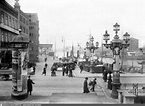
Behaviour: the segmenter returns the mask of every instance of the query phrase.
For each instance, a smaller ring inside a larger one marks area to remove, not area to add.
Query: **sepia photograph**
[[[54,105],[61,104],[68,105],[72,104],[77,105],[89,105],[116,104],[120,105],[129,104],[145,104],[145,0],[0,0],[0,106],[44,106],[54,104]]]

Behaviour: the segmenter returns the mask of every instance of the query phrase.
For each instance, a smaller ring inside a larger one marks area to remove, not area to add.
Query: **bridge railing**
[[[121,84],[121,85],[120,89],[125,90],[129,91],[128,92],[128,93],[132,93],[137,96],[141,94],[144,94],[145,96],[145,83],[125,83]]]

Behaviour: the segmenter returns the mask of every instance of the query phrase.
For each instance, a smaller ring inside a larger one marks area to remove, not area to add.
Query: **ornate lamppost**
[[[93,56],[95,50],[99,48],[98,47],[99,43],[97,41],[95,46],[93,42],[94,40],[93,36],[91,36],[89,40],[91,41],[87,42],[86,43],[86,49],[89,50],[90,56],[90,72],[93,72],[92,68],[93,66],[93,59],[94,61]]]
[[[122,36],[124,37],[123,40],[119,39],[119,36],[117,35],[119,30],[120,30],[120,26],[117,22],[115,25],[113,25],[115,33],[114,39],[109,43],[111,44],[108,44],[108,40],[110,40],[110,36],[107,32],[106,30],[106,33],[102,36],[104,36],[103,40],[105,40],[105,44],[103,44],[106,48],[110,48],[111,49],[113,53],[113,57],[115,61],[113,63],[113,76],[112,87],[112,91],[111,96],[114,98],[118,98],[118,94],[117,89],[119,89],[121,84],[120,81],[120,61],[119,63],[120,59],[120,52],[122,49],[123,48],[127,48],[129,46],[129,42],[128,42],[130,38],[130,36],[127,32]]]
[[[27,88],[27,66],[28,60],[28,56],[27,52],[28,53],[27,49],[28,47],[29,41],[28,37],[25,36],[21,34],[21,30],[20,29],[20,34],[16,36],[12,39],[11,45],[13,49],[12,52],[12,90],[11,97],[15,99],[24,99],[28,97]]]

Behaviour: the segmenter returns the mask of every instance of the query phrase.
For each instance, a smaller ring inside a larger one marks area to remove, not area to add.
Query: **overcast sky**
[[[111,36],[110,38],[112,39],[114,35],[113,26],[116,22],[120,25],[120,31],[119,33],[120,39],[124,33],[127,32],[133,37],[139,39],[139,46],[141,46],[145,45],[145,0],[19,0],[19,3],[23,12],[30,13],[38,13],[40,32],[39,30],[40,36],[40,43],[53,43],[53,45],[56,40],[56,47],[59,48],[63,48],[63,45],[61,41],[62,37],[66,38],[65,39],[65,45],[70,47],[73,43],[74,46],[76,46],[78,42],[82,47],[85,47],[85,45],[88,40],[90,34],[94,36],[94,42],[99,41],[97,42],[101,43],[103,35],[106,29]],[[10,4],[14,5],[15,0],[7,0]]]

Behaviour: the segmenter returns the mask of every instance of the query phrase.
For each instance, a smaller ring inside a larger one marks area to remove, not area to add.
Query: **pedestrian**
[[[62,68],[62,76],[64,76],[65,72],[65,65],[63,63]]]
[[[103,73],[103,78],[105,83],[107,80],[107,73],[108,75],[106,68]]]
[[[56,76],[56,72],[54,71],[56,71],[56,67],[54,63],[51,68],[51,76]]]
[[[110,72],[108,79],[108,89],[112,90],[112,83],[111,74]]]
[[[45,57],[45,63],[47,61],[47,57]]]
[[[46,62],[44,66],[46,69],[48,65]]]
[[[46,77],[46,67],[44,67],[43,69],[42,76],[44,74]]]
[[[80,72],[81,74],[83,70],[83,66],[81,62],[79,66],[80,70]]]
[[[93,92],[95,92],[95,86],[97,83],[96,82],[96,78],[94,78],[92,82],[90,90]]]
[[[68,64],[66,64],[65,69],[66,69],[65,72],[66,76],[68,76]]]
[[[34,74],[35,72],[35,66],[33,66]]]
[[[88,81],[87,83],[88,77],[86,77],[83,84],[83,93],[89,93],[90,92],[88,88]]]
[[[69,73],[68,77],[73,77],[72,67],[69,65],[68,71]]]
[[[29,92],[31,96],[33,89],[33,88],[32,84],[36,84],[30,79],[30,76],[28,76],[27,85],[27,92],[29,95]]]

